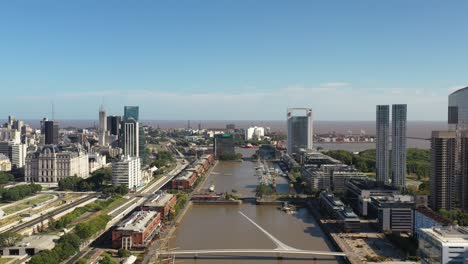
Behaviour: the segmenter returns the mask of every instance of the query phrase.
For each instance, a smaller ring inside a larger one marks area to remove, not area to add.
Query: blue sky
[[[140,113],[143,119],[251,119],[270,120],[285,119],[286,107],[313,107],[316,120],[374,120],[376,104],[408,103],[409,120],[446,120],[447,95],[457,88],[468,85],[468,29],[466,19],[468,1],[395,0],[391,1],[374,1],[248,0],[123,1],[87,0],[77,1],[19,0],[15,1],[0,1],[0,91],[7,99],[0,104],[0,116],[11,114],[26,119],[50,115],[51,101],[55,103],[56,117],[63,119],[80,119],[97,118],[98,107],[103,101],[109,113],[122,114],[124,104],[140,105]]]

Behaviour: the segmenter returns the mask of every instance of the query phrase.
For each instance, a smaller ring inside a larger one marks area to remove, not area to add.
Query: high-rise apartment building
[[[137,106],[125,106],[124,109],[124,116],[123,120],[125,121],[131,119],[133,119],[138,122],[139,120],[139,107]]]
[[[288,129],[287,142],[287,146],[288,154],[297,153],[301,149],[313,149],[313,130],[312,109],[308,108],[291,108],[287,110],[287,125]],[[293,116],[293,111],[305,111],[305,115],[297,116]]]
[[[99,144],[100,146],[104,146],[106,145],[107,131],[107,117],[106,112],[103,105],[101,105],[99,112],[99,119],[98,138]]]
[[[460,133],[458,139],[460,142],[459,154],[460,162],[460,181],[460,187],[454,192],[460,193],[459,197],[460,201],[460,207],[464,212],[468,212],[468,130]]]
[[[120,135],[120,128],[121,120],[121,116],[108,116],[107,119],[107,128],[111,135],[117,136]]]
[[[139,124],[134,118],[130,118],[121,122],[121,135],[120,140],[121,146],[123,150],[123,154],[126,156],[135,157],[139,157],[139,144],[140,146],[139,137]]]
[[[455,194],[456,190],[455,173],[456,133],[452,131],[433,131],[431,139],[431,159],[430,182],[430,205],[432,209],[436,211],[441,209],[452,210],[455,206]]]
[[[381,184],[389,184],[389,124],[390,120],[389,117],[390,113],[389,109],[389,105],[377,105],[376,108],[376,180]]]
[[[448,118],[449,130],[455,131],[456,130],[468,130],[468,87],[465,87],[454,92],[449,95],[448,110]]]
[[[406,184],[406,157],[407,153],[406,146],[407,116],[407,104],[393,104],[392,107],[392,185],[396,187],[405,188]]]
[[[48,145],[54,145],[58,144],[59,140],[59,126],[57,122],[53,121],[44,121],[44,126],[45,144]]]

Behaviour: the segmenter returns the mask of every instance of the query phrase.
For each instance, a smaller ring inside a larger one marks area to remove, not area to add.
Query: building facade
[[[49,146],[45,146],[41,149],[35,152],[28,153],[26,157],[25,174],[25,181],[28,182],[51,183],[55,183],[69,176],[75,176],[85,178],[89,177],[89,171],[88,154],[78,150],[74,152],[70,151],[61,151],[56,147],[51,145]]]
[[[99,119],[98,138],[99,144],[100,146],[104,146],[106,145],[107,131],[107,117],[106,112],[103,105],[101,105],[99,112]]]
[[[232,134],[218,134],[214,136],[214,141],[213,148],[214,146],[213,152],[215,156],[218,160],[221,156],[226,155],[234,155],[235,153],[234,138]]]
[[[44,127],[45,145],[55,145],[59,143],[59,126],[57,122],[53,121],[44,121]]]
[[[298,153],[299,149],[309,149],[309,150],[313,148],[313,128],[312,109],[308,108],[291,108],[287,110],[287,127],[288,131],[287,140],[287,148],[288,154]],[[301,116],[293,116],[293,112],[298,110],[305,111],[305,115]]]
[[[421,233],[419,237],[419,250],[422,264],[437,264],[460,263],[468,263],[468,230],[466,227],[450,226],[448,227],[421,229]]]
[[[120,135],[120,131],[121,117],[119,116],[108,116],[107,119],[107,128],[110,134],[111,135],[115,136],[119,136]]]
[[[121,127],[121,135],[120,140],[123,151],[123,155],[128,156],[135,157],[139,157],[139,144],[140,146],[139,137],[139,124],[134,118],[130,118],[122,122]]]
[[[123,156],[120,160],[112,162],[112,182],[114,186],[124,185],[128,187],[129,189],[134,190],[142,184],[141,175],[141,170],[140,159],[137,157]]]
[[[130,119],[133,119],[138,122],[139,120],[139,107],[137,106],[124,106],[124,116],[123,120],[126,121]]]
[[[376,178],[378,183],[385,184],[389,184],[389,124],[390,120],[389,117],[390,113],[388,105],[377,105],[376,108]]]
[[[153,211],[136,211],[129,217],[120,223],[117,227],[112,233],[112,244],[113,248],[120,249],[126,249],[143,248],[150,243],[153,237],[157,234],[158,230],[161,225],[161,214],[157,212]]]
[[[440,209],[452,210],[456,204],[456,174],[455,168],[456,156],[456,133],[452,131],[433,131],[431,138],[431,159],[430,182],[430,205],[432,209],[436,211]]]
[[[407,117],[407,104],[393,104],[392,107],[392,185],[399,188],[406,188],[406,160],[407,152],[406,148]]]

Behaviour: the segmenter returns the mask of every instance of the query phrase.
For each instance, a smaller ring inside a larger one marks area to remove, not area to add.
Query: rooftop
[[[186,170],[182,172],[174,179],[177,180],[188,180],[191,176],[192,178],[193,172],[194,171],[190,171]]]
[[[428,208],[424,207],[418,207],[416,211],[426,216],[443,225],[448,225],[452,224],[452,221],[449,219],[440,215],[433,211]]]
[[[124,231],[143,232],[155,217],[160,213],[158,213],[154,211],[138,211],[134,213],[128,218],[123,221],[118,225],[117,230],[122,231]]]
[[[453,243],[467,243],[468,245],[468,228],[466,227],[452,226],[446,226],[448,227],[426,228],[421,229],[423,232],[430,235],[436,239],[442,242]]]
[[[355,186],[361,190],[382,190],[397,191],[397,189],[391,186],[387,185],[381,185],[377,183],[377,182],[373,180],[357,179],[351,179],[347,182]]]
[[[166,206],[172,199],[174,196],[175,195],[163,192],[158,192],[156,193],[150,197],[149,201],[145,202],[144,206],[149,206],[162,207]]]
[[[54,235],[35,235],[27,237],[26,237],[21,241],[17,244],[16,243],[15,248],[24,247],[31,248],[35,248],[41,250],[50,250],[55,247],[55,241],[56,241],[61,237]]]

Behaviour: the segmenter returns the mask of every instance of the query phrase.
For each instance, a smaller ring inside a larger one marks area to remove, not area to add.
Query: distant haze
[[[216,129],[214,128],[224,129],[227,124],[235,124],[237,128],[246,128],[250,126],[261,126],[270,127],[272,132],[286,132],[286,120],[256,120],[258,121],[249,120],[190,120],[190,126],[196,130],[200,122],[203,129],[209,128]],[[314,121],[314,133],[326,133],[334,131],[337,133],[346,133],[349,129],[355,134],[359,134],[363,130],[370,135],[375,134],[375,121]],[[432,130],[442,130],[447,129],[447,125],[446,121],[408,121],[408,129],[407,136],[412,137],[429,138]],[[172,128],[186,128],[188,124],[187,120],[142,120],[142,123],[151,125],[155,127],[158,126],[163,129]],[[72,127],[83,128],[92,127],[97,124],[97,120],[58,120],[60,123],[60,127]],[[39,128],[39,120],[25,120],[25,123],[30,125],[35,128]]]

